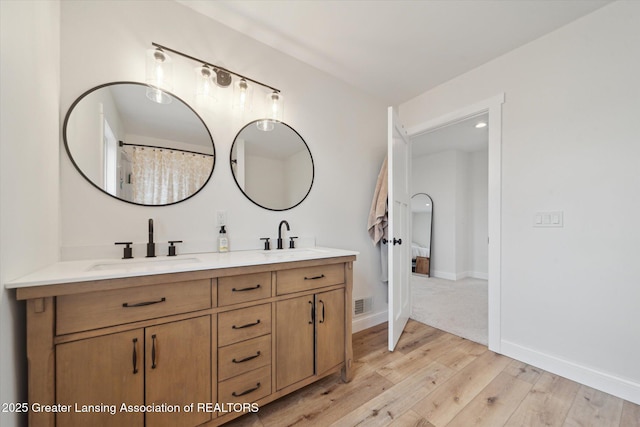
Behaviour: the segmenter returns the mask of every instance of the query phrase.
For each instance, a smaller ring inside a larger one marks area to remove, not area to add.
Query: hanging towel
[[[374,245],[377,245],[383,237],[386,237],[388,216],[388,207],[387,203],[388,189],[387,158],[385,157],[378,177],[370,211],[368,219],[368,231]]]

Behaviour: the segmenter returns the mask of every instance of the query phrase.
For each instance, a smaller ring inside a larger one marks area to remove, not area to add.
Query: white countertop
[[[66,283],[172,273],[268,264],[359,255],[356,251],[318,247],[290,249],[263,251],[265,250],[236,251],[224,253],[204,253],[179,255],[174,257],[161,256],[154,258],[113,259],[101,259],[58,262],[15,280],[5,283],[5,288],[12,289]]]

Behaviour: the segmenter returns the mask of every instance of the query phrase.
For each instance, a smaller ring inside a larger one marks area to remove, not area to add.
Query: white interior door
[[[411,261],[410,199],[411,191],[411,148],[405,128],[399,123],[397,113],[393,107],[388,107],[388,239],[387,243],[389,268],[389,350],[393,351],[402,333],[411,313],[411,302],[410,283]]]

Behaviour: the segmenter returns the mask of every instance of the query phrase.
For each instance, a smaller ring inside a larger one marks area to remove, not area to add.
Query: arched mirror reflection
[[[430,276],[432,231],[433,215],[433,202],[430,196],[424,193],[417,193],[412,196],[411,201],[412,227],[412,240],[411,244],[412,256],[412,269],[413,273]]]
[[[267,209],[279,211],[290,209],[300,204],[310,192],[314,178],[314,165],[310,150],[301,136],[293,128],[282,122],[272,120],[273,128],[267,131],[259,129],[258,125],[262,121],[254,121],[242,128],[235,138],[231,151],[231,167],[234,178],[238,186],[248,199],[257,205]]]
[[[113,82],[96,87],[86,92],[75,101],[66,115],[63,127],[63,134],[66,150],[76,168],[89,182],[102,191],[122,201],[149,206],[169,205],[188,199],[201,190],[211,177],[215,163],[215,147],[210,133],[203,121],[190,106],[172,94],[168,94],[171,101],[167,104],[154,103],[147,95],[148,85],[132,82]]]

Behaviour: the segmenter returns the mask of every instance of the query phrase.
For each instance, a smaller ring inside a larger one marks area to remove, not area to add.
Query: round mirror
[[[433,208],[433,202],[429,195],[422,193],[417,193],[412,196],[411,202],[412,224],[412,240],[411,244],[412,258],[412,272],[419,274],[430,275],[432,230]]]
[[[259,206],[267,209],[279,211],[290,209],[300,204],[306,197],[310,191],[314,180],[314,165],[311,153],[305,141],[295,130],[285,123],[277,121],[270,121],[274,126],[266,127],[267,131],[259,129],[258,125],[264,122],[259,120],[248,124],[240,130],[235,139],[231,151],[231,167],[234,178],[238,186],[248,199]]]
[[[186,200],[201,190],[211,177],[215,163],[215,148],[210,132],[198,114],[182,100],[168,93],[170,103],[162,104],[153,101],[153,93],[158,90],[141,83],[129,82],[116,82],[98,86],[86,92],[73,103],[64,119],[63,136],[67,152],[78,171],[94,186],[113,197],[131,203],[148,206],[170,205]]]

